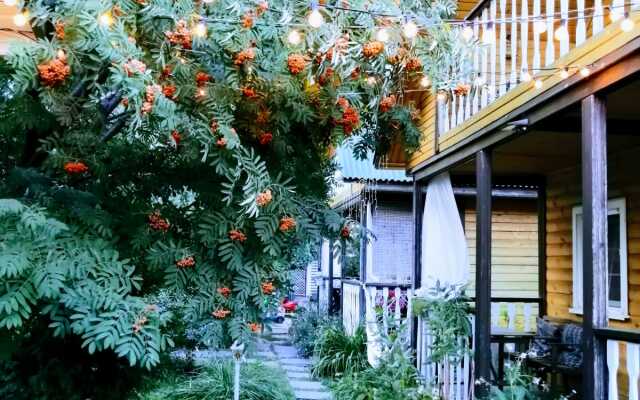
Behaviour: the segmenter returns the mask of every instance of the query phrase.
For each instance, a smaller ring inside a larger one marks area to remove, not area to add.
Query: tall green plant
[[[367,343],[366,333],[363,327],[358,327],[352,336],[347,335],[340,326],[326,326],[320,335],[315,345],[314,352],[316,359],[312,367],[312,375],[316,377],[324,377],[331,378],[363,370],[368,366],[366,347]]]
[[[300,355],[304,357],[312,357],[315,344],[324,328],[331,325],[338,325],[339,322],[334,318],[329,317],[326,312],[321,312],[312,308],[301,308],[296,314],[292,321],[289,332],[292,342],[297,349]]]

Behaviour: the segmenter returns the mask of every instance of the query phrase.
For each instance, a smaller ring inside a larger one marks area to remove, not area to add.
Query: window
[[[608,317],[614,319],[628,319],[627,252],[626,209],[624,199],[614,199],[608,201],[608,251],[607,255],[608,263]],[[570,312],[582,315],[583,307],[583,293],[582,289],[583,285],[582,265],[583,253],[583,211],[581,205],[573,208],[572,216],[573,258],[573,302]]]

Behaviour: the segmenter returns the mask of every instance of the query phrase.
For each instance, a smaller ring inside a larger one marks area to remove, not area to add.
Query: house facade
[[[469,92],[424,92],[414,101],[419,109],[423,139],[419,151],[405,157],[397,149],[391,151],[392,162],[405,162],[408,173],[414,178],[414,216],[417,224],[424,204],[424,189],[431,179],[447,171],[454,181],[472,178],[475,192],[472,218],[464,216],[465,227],[476,227],[469,244],[474,262],[475,331],[474,376],[495,382],[495,333],[492,327],[498,301],[496,272],[500,267],[501,241],[528,237],[525,225],[509,217],[500,216],[500,204],[493,192],[496,184],[536,186],[539,200],[529,222],[536,227],[538,245],[535,252],[520,242],[504,262],[516,261],[516,257],[537,257],[537,276],[522,276],[526,283],[537,278],[540,315],[552,319],[576,322],[582,326],[581,399],[638,398],[640,351],[638,228],[639,224],[637,159],[640,154],[639,112],[640,84],[640,21],[635,2],[572,2],[565,0],[494,0],[477,3],[466,17],[475,37],[483,43],[473,56],[478,75],[470,78],[474,83]],[[414,283],[429,265],[421,265],[420,246],[415,249]],[[421,230],[415,228],[415,241],[419,243]],[[518,280],[503,286],[516,287]]]

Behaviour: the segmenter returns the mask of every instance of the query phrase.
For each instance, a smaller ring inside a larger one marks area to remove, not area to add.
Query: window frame
[[[607,306],[607,315],[609,319],[621,320],[625,320],[629,318],[628,309],[629,305],[628,290],[628,242],[627,223],[626,198],[614,198],[607,201],[608,215],[619,215],[620,219],[619,229],[620,241],[620,307]],[[582,297],[583,295],[582,268],[583,246],[583,229],[577,229],[578,216],[583,216],[583,209],[582,205],[573,206],[572,214],[572,304],[569,310],[570,313],[582,315],[583,311]],[[607,284],[607,303],[609,297]]]

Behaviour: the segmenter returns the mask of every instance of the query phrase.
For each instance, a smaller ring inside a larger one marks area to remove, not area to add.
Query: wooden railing
[[[640,383],[640,330],[625,330],[606,328],[594,330],[596,337],[602,340],[606,340],[606,358],[608,381],[608,400],[616,400],[622,398],[627,398],[630,400],[639,400],[638,388]],[[625,383],[625,386],[620,385],[621,381]]]
[[[491,307],[491,323],[492,329],[504,329],[515,332],[534,332],[536,325],[536,319],[540,314],[540,304],[541,300],[536,298],[492,298]]]
[[[548,69],[560,58],[574,48],[581,46],[587,39],[600,33],[606,25],[623,16],[625,11],[629,11],[629,5],[623,0],[611,0],[610,4],[605,5],[602,0],[573,0],[569,10],[570,0],[487,0],[471,14],[468,27],[473,30],[474,38],[482,44],[475,49],[473,56],[473,70],[478,74],[466,78],[472,89],[449,93],[445,100],[439,100],[437,131],[441,135],[456,127],[523,82],[532,81],[539,72],[554,73]],[[637,1],[631,1],[631,9],[636,9],[639,5]],[[576,73],[579,66],[573,66],[569,73]],[[559,28],[565,30],[556,36]],[[560,69],[566,66],[558,65]]]

